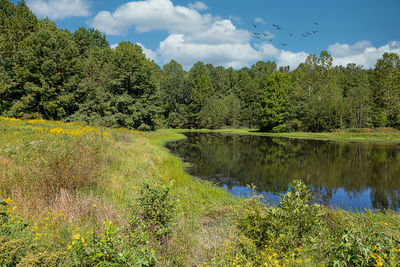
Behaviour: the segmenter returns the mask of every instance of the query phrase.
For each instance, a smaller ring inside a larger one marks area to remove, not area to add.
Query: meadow
[[[358,213],[332,209],[318,205],[310,205],[311,191],[300,181],[294,181],[290,191],[281,197],[279,205],[275,207],[266,206],[255,193],[249,200],[231,196],[222,189],[208,182],[190,176],[184,171],[185,164],[163,147],[165,142],[184,138],[183,134],[170,130],[144,132],[121,129],[93,127],[78,123],[66,123],[55,121],[19,119],[0,117],[0,265],[7,266],[209,266],[398,266],[400,262],[400,215],[392,211],[367,211]]]

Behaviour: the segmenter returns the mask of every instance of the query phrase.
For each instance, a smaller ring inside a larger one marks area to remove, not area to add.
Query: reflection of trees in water
[[[227,185],[230,190],[233,185],[245,186],[252,183],[261,191],[282,193],[287,191],[289,182],[294,179],[301,178],[318,192],[330,198],[341,188],[345,190],[349,197],[355,198],[366,190],[370,189],[371,201],[374,208],[398,208],[400,203],[400,176],[400,149],[396,146],[349,143],[341,143],[325,141],[289,139],[249,136],[189,133],[186,140],[167,144],[171,150],[193,164],[189,171],[194,175],[214,179]]]

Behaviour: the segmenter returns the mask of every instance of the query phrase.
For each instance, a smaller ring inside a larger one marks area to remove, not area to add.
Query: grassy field
[[[329,140],[349,142],[367,142],[390,143],[400,143],[400,131],[392,128],[382,128],[374,129],[366,128],[364,129],[355,129],[332,132],[324,132],[320,133],[304,132],[276,133],[271,133],[261,132],[256,129],[220,129],[216,130],[204,129],[180,129],[168,130],[171,132],[183,133],[184,132],[211,132],[231,134],[250,135],[263,136],[278,137],[291,138],[304,139],[325,140]]]
[[[355,213],[307,205],[309,193],[307,188],[299,182],[294,184],[291,192],[283,196],[279,207],[266,207],[257,200],[258,196],[246,200],[232,196],[210,183],[190,177],[184,170],[184,163],[162,146],[165,142],[185,138],[178,130],[165,130],[149,133],[120,129],[96,128],[79,124],[40,120],[20,120],[0,117],[0,266],[194,266],[319,266],[326,265],[349,266],[398,266],[400,262],[400,216],[392,211]]]

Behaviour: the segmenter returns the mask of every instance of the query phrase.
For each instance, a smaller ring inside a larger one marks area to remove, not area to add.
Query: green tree
[[[246,69],[242,69],[237,71],[235,80],[233,83],[233,92],[240,102],[241,112],[240,124],[247,127],[254,128],[258,126],[258,114],[261,100],[262,96],[262,91],[258,86],[257,82],[251,77],[250,72]]]
[[[200,111],[198,115],[198,127],[203,128],[207,128],[216,129],[226,127],[237,127],[239,122],[240,114],[240,103],[238,99],[234,95],[224,96],[219,96],[216,94],[207,99],[205,104]]]
[[[195,127],[199,126],[198,119],[199,114],[201,110],[205,105],[210,97],[214,95],[214,88],[211,81],[209,77],[209,70],[202,62],[198,62],[193,66],[189,72],[188,80],[188,84],[191,88],[190,97],[189,114],[191,122],[191,126]]]
[[[8,110],[9,110],[15,100],[21,97],[21,91],[15,88],[15,74],[13,68],[16,61],[17,52],[19,51],[23,40],[38,30],[39,24],[38,20],[29,9],[26,5],[24,1],[20,1],[15,5],[11,2],[7,0],[0,0],[0,114]]]
[[[400,59],[398,54],[392,53],[385,53],[382,58],[377,61],[374,71],[372,83],[373,83],[373,90],[372,94],[374,106],[374,125],[380,127],[390,126],[391,127],[400,127]]]
[[[289,115],[288,110],[288,105],[289,95],[291,88],[290,78],[288,74],[279,72],[277,72],[269,76],[264,91],[264,95],[259,112],[259,126],[262,131],[279,131],[278,127],[285,122]]]
[[[163,102],[163,111],[164,115],[167,119],[168,126],[173,127],[178,127],[180,128],[185,127],[188,121],[187,114],[187,107],[189,103],[190,92],[188,86],[186,86],[187,81],[186,78],[186,73],[180,64],[173,60],[169,63],[163,66],[163,73],[160,85],[162,104]]]
[[[313,131],[321,131],[339,128],[343,127],[343,94],[341,88],[339,87],[336,73],[332,67],[332,57],[326,51],[322,51],[319,57],[315,55],[309,55],[305,63],[301,64],[292,74],[294,87],[293,96],[291,96],[291,112],[294,114],[291,119],[300,119],[304,128]]]
[[[15,5],[11,2],[7,0],[0,0],[0,55],[5,61],[7,67],[11,67],[12,63],[16,60],[15,56],[19,49],[21,42],[27,37],[38,30],[39,26],[39,22],[35,15],[31,12],[24,1],[20,1]]]
[[[22,116],[24,113],[41,115],[47,119],[62,119],[73,112],[79,107],[75,98],[75,92],[80,79],[81,69],[78,61],[79,51],[69,32],[58,30],[52,21],[43,21],[39,30],[31,35],[21,42],[20,46],[20,50],[15,56],[14,68],[16,84],[12,89],[15,95],[11,107],[7,113],[12,116]]]
[[[368,78],[368,72],[355,64],[348,64],[346,68],[342,67],[337,68],[337,72],[339,76],[340,83],[340,87],[342,88],[344,96],[344,103],[346,112],[345,117],[347,123],[346,125],[347,127],[356,128],[368,127],[370,123],[371,117],[371,90]]]
[[[104,34],[97,30],[92,28],[91,29],[87,29],[83,26],[76,30],[73,34],[73,39],[76,43],[78,46],[79,51],[82,56],[87,56],[90,50],[94,48],[99,48],[104,49],[109,47],[109,44]]]

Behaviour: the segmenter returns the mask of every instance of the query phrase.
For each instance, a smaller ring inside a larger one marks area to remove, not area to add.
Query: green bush
[[[360,227],[360,222],[357,222],[358,225],[353,225],[351,222],[347,221],[343,230],[339,232],[338,241],[330,262],[330,265],[335,266],[399,266],[400,262],[400,255],[399,242],[397,240],[380,229],[377,224],[371,225],[368,227]]]
[[[290,191],[280,197],[280,201],[277,207],[268,207],[261,203],[255,195],[247,201],[243,215],[238,216],[237,225],[243,234],[252,240],[259,247],[272,246],[280,250],[286,251],[300,247],[313,241],[320,232],[316,230],[324,229],[325,225],[323,218],[325,214],[322,207],[317,204],[310,205],[309,203],[312,199],[312,194],[309,187],[300,181],[292,181]]]
[[[146,225],[149,232],[159,239],[163,239],[172,235],[174,225],[176,224],[177,204],[177,200],[170,195],[170,192],[172,184],[164,185],[163,186],[151,185],[147,180],[139,191],[138,203],[140,210],[142,219]]]

